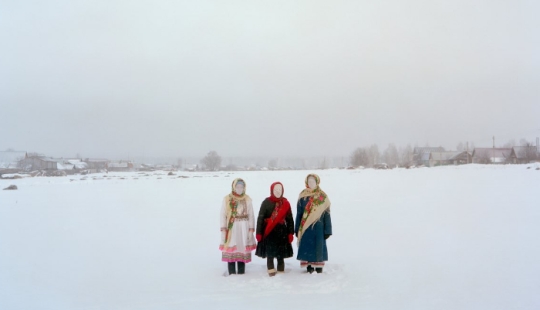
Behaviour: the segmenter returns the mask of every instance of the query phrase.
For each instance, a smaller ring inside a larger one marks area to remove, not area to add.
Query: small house
[[[94,170],[96,171],[103,170],[107,169],[107,168],[109,161],[110,160],[104,159],[90,159],[88,158],[83,161],[87,164],[87,168],[90,170]]]
[[[133,163],[129,161],[121,161],[119,162],[112,162],[108,163],[107,168],[110,171],[133,171],[134,167]]]
[[[465,152],[455,151],[448,151],[444,152],[431,152],[429,156],[429,167],[444,165],[453,165],[466,164],[471,162],[471,153],[464,151]]]
[[[472,155],[472,162],[482,164],[503,164],[512,163],[513,152],[513,148],[475,148]]]
[[[31,155],[33,156],[28,156],[24,161],[25,169],[30,171],[35,170],[47,170],[49,171],[54,170],[58,170],[58,164],[63,162],[62,161],[61,159],[56,159],[48,157],[46,157],[42,155]]]
[[[445,152],[445,149],[442,147],[415,147],[413,151],[412,158],[413,163],[417,165],[429,165],[429,160],[431,151],[432,152]]]

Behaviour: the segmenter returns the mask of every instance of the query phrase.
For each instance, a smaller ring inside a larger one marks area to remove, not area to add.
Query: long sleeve
[[[264,228],[265,213],[265,201],[263,201],[260,208],[257,221],[256,234],[259,235],[263,235],[265,227]]]
[[[291,210],[287,213],[286,218],[286,224],[289,234],[294,234],[295,230],[294,223],[292,215],[292,211]]]
[[[227,200],[228,199],[224,198],[222,204],[222,206],[220,216],[220,230],[226,230],[228,225],[227,224]]]
[[[249,200],[248,199],[247,204],[249,225],[249,229],[250,231],[254,231],[255,227],[254,214],[252,202],[253,201]]]
[[[294,231],[296,235],[298,234],[299,228],[303,214],[303,211],[304,209],[302,205],[302,199],[299,199],[297,203],[297,212],[295,225],[295,229]]]
[[[329,209],[325,211],[323,215],[324,230],[324,234],[327,235],[332,235],[332,229],[331,216],[329,210]]]

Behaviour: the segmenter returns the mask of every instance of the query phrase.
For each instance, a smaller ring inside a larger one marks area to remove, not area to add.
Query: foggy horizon
[[[59,157],[71,156],[116,158],[139,157],[202,157],[213,150],[223,157],[347,157],[357,148],[377,144],[381,153],[391,142],[398,146],[440,146],[453,151],[458,143],[470,142],[477,147],[491,147],[493,135],[497,147],[513,139],[518,143],[523,138],[533,143],[540,134],[540,40],[538,35],[540,3],[521,1],[507,3],[455,1],[451,3],[415,0],[406,2],[392,1],[381,3],[308,1],[291,3],[278,1],[251,3],[236,1],[224,3],[209,1],[170,3],[107,1],[76,3],[70,1],[2,3],[0,13],[0,70],[1,152],[9,148]]]

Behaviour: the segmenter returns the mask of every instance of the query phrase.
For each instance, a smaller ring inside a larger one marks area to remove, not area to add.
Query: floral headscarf
[[[300,244],[302,236],[304,231],[317,222],[321,217],[325,211],[329,210],[330,206],[330,201],[328,197],[325,192],[320,189],[320,179],[318,175],[314,174],[310,174],[305,178],[305,183],[307,188],[302,191],[299,196],[299,200],[309,196],[309,200],[305,207],[298,232],[298,245]],[[310,177],[314,177],[318,186],[314,189],[310,189],[308,186],[308,180]]]
[[[240,178],[236,178],[232,183],[231,188],[231,192],[228,196],[227,223],[227,232],[225,240],[225,245],[229,244],[231,234],[229,233],[234,225],[234,219],[237,214],[237,209],[240,202],[251,198],[245,194],[246,190],[246,184],[244,180]],[[244,191],[240,196],[235,192],[235,188],[238,183],[244,183]]]
[[[243,200],[245,199],[247,195],[245,194],[246,192],[246,184],[244,180],[240,178],[234,179],[231,185],[231,192],[229,195],[229,196],[231,200],[233,199],[238,201]],[[242,183],[244,186],[244,190],[242,194],[240,195],[239,195],[235,192],[235,188],[238,183]]]
[[[323,193],[324,197],[325,196],[327,195],[321,190],[319,185],[320,183],[320,177],[316,174],[308,174],[306,178],[305,179],[305,187],[306,187],[300,194],[299,199],[302,198],[315,195],[318,193]],[[314,189],[309,188],[308,181],[309,177],[313,177],[316,181],[317,187]]]

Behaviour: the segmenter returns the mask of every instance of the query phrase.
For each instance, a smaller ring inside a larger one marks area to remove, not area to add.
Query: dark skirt
[[[262,240],[257,244],[257,248],[255,254],[256,255],[262,258],[288,258],[293,256],[293,250],[291,245],[288,240],[288,234],[287,226],[283,224],[277,224],[267,237]]]

